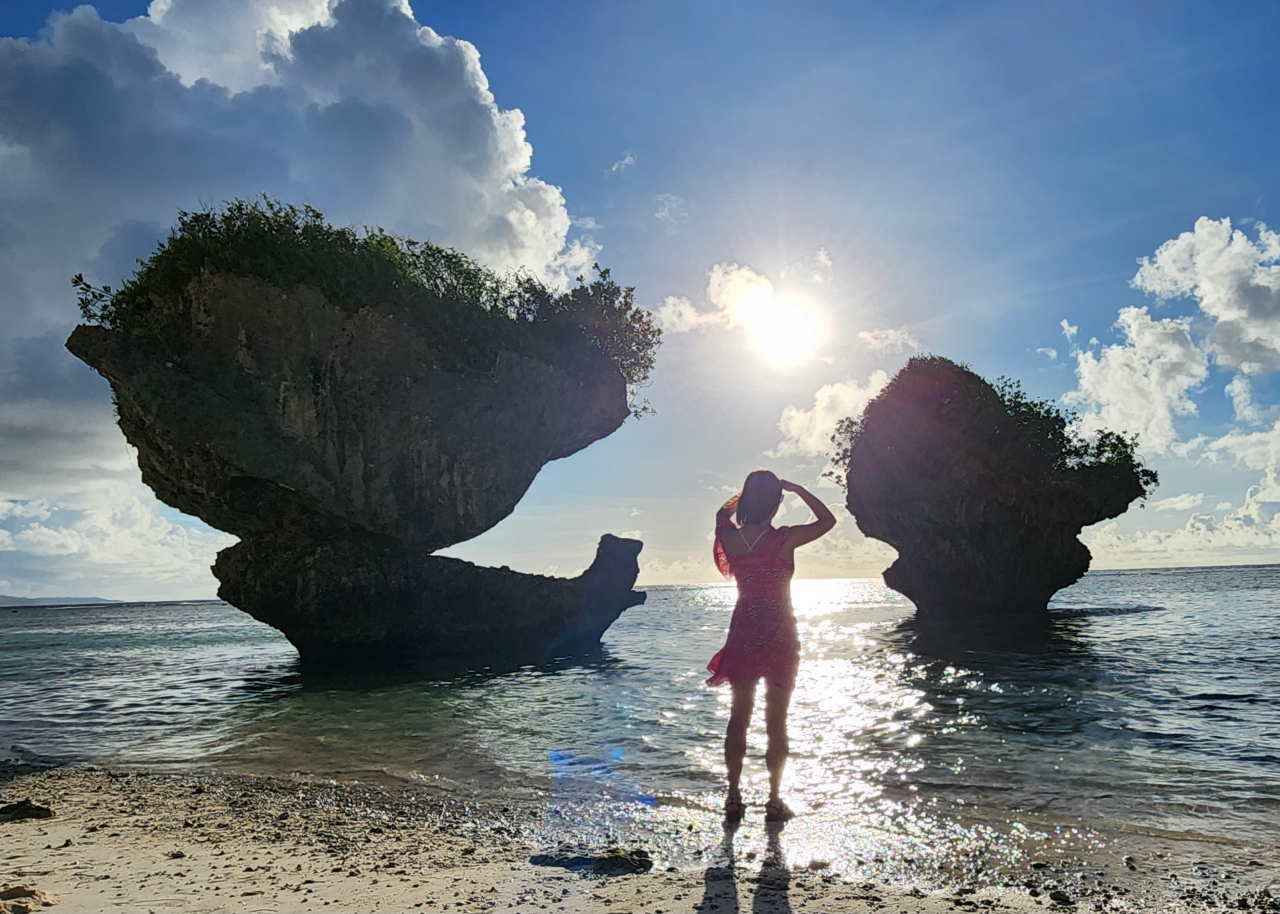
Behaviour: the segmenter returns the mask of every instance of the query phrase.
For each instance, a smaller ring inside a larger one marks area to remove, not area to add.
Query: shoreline
[[[544,803],[445,796],[420,788],[395,788],[301,777],[261,777],[220,773],[162,774],[83,767],[44,768],[0,762],[0,805],[29,798],[54,810],[54,818],[0,822],[0,840],[5,848],[0,883],[29,886],[50,895],[53,905],[29,908],[30,900],[0,901],[0,910],[96,911],[139,910],[195,912],[342,910],[772,912],[805,911],[1134,911],[1159,909],[1280,911],[1280,889],[1273,898],[1265,887],[1280,874],[1276,859],[1241,861],[1238,867],[1162,864],[1156,841],[1134,840],[1146,849],[1110,864],[1080,857],[1031,861],[1022,873],[1005,872],[997,884],[917,885],[843,878],[818,861],[787,864],[780,849],[786,832],[768,834],[765,853],[751,852],[693,869],[670,867],[658,856],[649,872],[621,873],[649,853],[638,846],[548,847],[538,841],[539,824],[557,813]],[[728,842],[720,829],[704,836],[710,847]],[[593,854],[598,868],[619,873],[612,876],[592,872]]]

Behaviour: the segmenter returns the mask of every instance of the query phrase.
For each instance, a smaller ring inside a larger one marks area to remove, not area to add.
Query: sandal
[[[726,824],[735,824],[741,821],[745,812],[745,804],[739,799],[730,799],[726,801],[724,808],[724,820]]]
[[[795,814],[781,799],[770,799],[765,805],[765,816],[764,818],[766,823],[782,823],[794,818]]]

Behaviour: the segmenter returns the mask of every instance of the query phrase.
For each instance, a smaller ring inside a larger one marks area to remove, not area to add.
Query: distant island
[[[221,598],[286,634],[306,664],[325,666],[465,655],[555,656],[594,643],[623,610],[644,600],[634,587],[641,543],[605,534],[590,569],[575,579],[525,575],[430,554],[476,536],[508,517],[547,461],[571,456],[647,410],[637,391],[647,382],[661,334],[651,316],[604,269],[560,292],[527,274],[500,277],[459,252],[373,230],[331,226],[317,210],[260,198],[180,215],[172,233],[121,287],[113,290],[75,278],[84,319],[66,347],[111,382],[120,427],[137,453],[143,480],[166,503],[241,538],[214,564]]]

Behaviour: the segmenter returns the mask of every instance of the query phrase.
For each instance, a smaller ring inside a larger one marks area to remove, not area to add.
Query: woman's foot
[[[734,824],[738,823],[742,820],[745,810],[745,805],[740,798],[730,798],[725,802],[724,813],[724,820],[726,824]]]
[[[779,823],[788,821],[796,815],[780,798],[772,798],[765,805],[765,823]]]

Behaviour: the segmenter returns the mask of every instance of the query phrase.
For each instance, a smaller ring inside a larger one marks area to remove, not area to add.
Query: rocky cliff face
[[[616,366],[604,356],[582,358],[570,369],[504,350],[484,370],[462,374],[441,367],[440,346],[409,316],[364,309],[350,316],[304,285],[288,293],[253,278],[216,273],[193,280],[178,307],[188,320],[180,356],[158,356],[154,348],[126,332],[82,325],[68,339],[68,349],[109,379],[115,395],[121,428],[137,452],[144,480],[163,501],[243,539],[214,565],[225,599],[285,632],[307,659],[342,657],[344,645],[394,645],[396,654],[458,653],[458,644],[481,650],[489,636],[504,638],[529,626],[510,628],[511,616],[528,610],[536,590],[542,609],[526,618],[547,644],[594,612],[590,595],[609,591],[605,603],[619,611],[644,597],[630,593],[639,569],[616,556],[635,547],[610,545],[596,562],[613,570],[609,588],[597,583],[605,570],[574,582],[547,578],[515,584],[509,574],[427,555],[437,549],[474,537],[510,514],[545,462],[567,456],[616,430],[629,413],[625,383]]]
[[[1043,617],[1052,594],[1079,579],[1089,567],[1091,555],[1077,537],[1083,527],[1123,513],[1131,502],[1145,493],[1141,477],[1131,461],[1089,465],[1066,460],[1012,412],[999,394],[984,379],[948,360],[934,357],[913,360],[867,408],[847,454],[847,505],[863,533],[892,545],[900,555],[884,575],[885,583],[913,600],[921,620],[1023,619]]]

